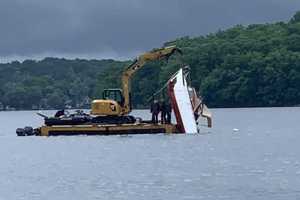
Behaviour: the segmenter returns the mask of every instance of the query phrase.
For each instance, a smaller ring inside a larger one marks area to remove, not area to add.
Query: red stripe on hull
[[[175,115],[177,123],[177,129],[182,133],[186,133],[182,120],[179,110],[178,106],[174,92],[174,87],[176,83],[176,79],[175,79],[171,81],[169,81],[168,86],[168,93],[171,100],[172,106],[174,110]]]

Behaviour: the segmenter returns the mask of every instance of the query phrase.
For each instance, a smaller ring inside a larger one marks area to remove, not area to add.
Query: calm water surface
[[[202,128],[202,134],[194,135],[163,135],[105,136],[41,137],[16,137],[14,129],[28,125],[37,126],[43,121],[32,112],[0,112],[0,200],[16,200],[20,199],[31,200],[44,199],[48,200],[116,199],[161,199],[165,200],[178,199],[234,199],[238,200],[249,199],[300,199],[300,108],[277,108],[257,109],[214,109],[214,129]],[[135,111],[142,116],[148,115],[148,111]]]

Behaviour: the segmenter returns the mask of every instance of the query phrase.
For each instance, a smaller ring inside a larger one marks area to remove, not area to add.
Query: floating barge
[[[200,116],[206,118],[208,123],[208,127],[212,127],[211,114],[201,99],[197,95],[194,88],[189,86],[187,80],[187,73],[181,68],[177,73],[172,76],[167,85],[168,94],[170,99],[176,120],[176,124],[163,124],[159,123],[155,124],[150,121],[144,121],[141,119],[131,123],[96,123],[89,119],[93,116],[86,114],[80,114],[79,116],[65,119],[53,118],[60,123],[47,123],[47,120],[52,119],[39,113],[39,115],[45,118],[45,125],[34,129],[32,127],[18,128],[16,132],[18,136],[28,136],[32,135],[41,136],[55,136],[86,135],[117,135],[140,134],[155,134],[164,133],[169,134],[174,133],[176,134],[181,133],[192,134],[199,133],[198,121]]]
[[[71,125],[49,126],[43,126],[34,130],[36,135],[41,136],[58,136],[62,135],[66,136],[71,135],[117,135],[140,134],[150,134],[169,133],[167,134],[174,133],[178,133],[178,130],[175,124],[154,124],[142,123],[140,124],[126,124],[118,125],[114,124],[108,125],[99,125],[95,124],[87,125]]]

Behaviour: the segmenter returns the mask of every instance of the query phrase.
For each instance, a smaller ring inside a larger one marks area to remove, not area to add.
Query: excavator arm
[[[182,55],[182,51],[175,46],[170,46],[164,48],[158,49],[154,49],[153,51],[145,53],[137,58],[131,65],[129,65],[122,75],[122,88],[124,100],[124,104],[122,110],[122,114],[127,114],[131,112],[131,97],[130,93],[131,91],[130,82],[133,75],[148,62],[153,61],[166,59],[167,60],[172,55],[177,52]]]

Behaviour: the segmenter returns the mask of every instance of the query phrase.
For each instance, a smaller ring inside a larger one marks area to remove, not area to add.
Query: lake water
[[[207,200],[226,199],[230,200],[257,199],[269,200],[284,199],[300,199],[300,108],[273,108],[259,109],[213,109],[214,119],[214,129],[202,128],[202,133],[197,135],[163,135],[105,136],[38,137],[17,137],[14,129],[28,125],[37,126],[43,121],[31,111],[9,112],[0,112],[0,200],[17,200],[21,199],[30,200],[44,200],[123,199],[144,200],[203,199]],[[135,111],[141,116],[149,116],[148,111]]]

